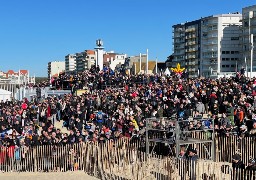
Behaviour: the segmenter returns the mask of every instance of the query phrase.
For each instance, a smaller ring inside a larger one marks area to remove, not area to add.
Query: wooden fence
[[[8,148],[4,147],[0,148],[0,170],[6,172],[55,172],[78,171],[83,171],[93,176],[103,179],[136,179],[140,180],[147,179],[157,179],[161,180],[180,179],[186,179],[190,177],[192,179],[252,179],[256,177],[256,173],[238,169],[232,169],[231,161],[232,155],[240,151],[244,162],[248,165],[247,160],[251,157],[255,157],[255,141],[249,138],[245,138],[239,141],[233,136],[227,138],[221,137],[216,137],[217,142],[216,147],[217,162],[203,160],[199,160],[197,163],[183,159],[177,159],[172,157],[153,154],[147,156],[143,149],[140,149],[141,141],[134,141],[132,142],[128,139],[121,139],[117,141],[108,141],[105,143],[85,143],[61,146],[41,146],[33,147]],[[197,148],[202,159],[206,154],[202,145],[192,145]],[[221,161],[228,161],[226,162],[219,162]]]

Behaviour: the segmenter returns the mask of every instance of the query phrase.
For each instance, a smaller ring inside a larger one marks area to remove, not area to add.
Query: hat
[[[241,125],[240,128],[245,129],[248,127],[245,125]]]
[[[79,139],[84,139],[82,135],[81,136],[80,134]]]
[[[236,160],[240,160],[241,159],[241,155],[237,154],[233,155],[232,159]]]
[[[227,123],[226,128],[231,128],[231,126],[232,125],[228,124]]]
[[[250,159],[249,162],[249,164],[256,164],[256,160],[254,159]]]
[[[197,150],[193,149],[191,149],[188,151],[196,154],[197,154]]]

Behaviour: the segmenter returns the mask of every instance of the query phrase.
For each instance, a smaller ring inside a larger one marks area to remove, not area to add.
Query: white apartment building
[[[234,73],[241,67],[242,55],[242,49],[240,37],[242,24],[241,19],[242,19],[242,15],[238,13],[231,13],[227,14],[215,15],[207,17],[201,19],[201,47],[200,52],[201,62],[199,70],[200,74],[205,77],[220,77]]]
[[[48,78],[55,76],[58,76],[60,73],[65,71],[65,61],[51,61],[53,62],[49,62],[48,65]]]
[[[110,64],[109,65],[112,70],[114,70],[118,64],[124,64],[125,62],[126,57],[127,59],[127,54],[116,54],[114,58],[115,59],[110,60],[109,62]]]
[[[69,54],[65,56],[65,71],[67,72],[71,72],[75,70],[76,68],[76,61],[75,63],[76,55],[74,54]]]
[[[247,74],[250,78],[251,66],[251,59],[252,61],[252,77],[256,77],[256,48],[255,50],[256,42],[256,5],[254,5],[252,6],[246,7],[242,9],[242,17],[243,17],[242,21],[243,25],[241,39],[242,39],[243,55],[243,64],[246,66],[244,66],[247,70]],[[254,48],[251,47],[255,46],[254,47]],[[253,45],[252,43],[253,40]]]
[[[227,75],[234,73],[237,69],[241,67],[242,53],[242,48],[240,41],[241,28],[242,22],[241,23],[242,15],[238,13],[229,13],[231,14],[212,15],[214,16],[205,17],[198,20],[193,21],[182,24],[178,24],[173,26],[173,54],[174,58],[173,61],[172,66],[176,66],[176,63],[180,63],[182,67],[185,67],[190,77],[196,77],[199,75],[206,77],[219,77]]]

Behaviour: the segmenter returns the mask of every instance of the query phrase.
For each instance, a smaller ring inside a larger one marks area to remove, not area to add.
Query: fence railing
[[[120,139],[116,141],[108,141],[104,143],[87,143],[60,145],[48,145],[32,147],[0,147],[0,170],[6,172],[55,172],[78,171],[84,171],[90,175],[98,177],[101,179],[157,179],[163,180],[188,178],[195,179],[252,179],[256,177],[256,172],[240,169],[233,169],[231,163],[232,155],[240,151],[246,166],[250,157],[255,157],[255,142],[250,138],[245,138],[238,141],[235,136],[228,137],[216,137],[216,152],[217,162],[204,160],[192,161],[154,154],[147,155],[141,145],[141,141],[133,141],[126,139]],[[199,155],[202,159],[205,155],[204,148],[199,145],[195,144],[194,147],[198,149]],[[208,137],[203,134],[199,134],[202,136]],[[219,162],[221,161],[228,161],[226,162]]]

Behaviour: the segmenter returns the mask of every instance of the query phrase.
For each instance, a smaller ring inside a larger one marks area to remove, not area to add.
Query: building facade
[[[202,18],[198,20],[193,21],[182,24],[178,24],[173,26],[173,54],[174,58],[173,61],[172,66],[176,66],[177,63],[180,63],[182,67],[185,67],[188,73],[189,77],[196,77],[200,75],[206,77],[219,77],[230,74],[234,73],[241,65],[242,55],[242,48],[239,37],[241,33],[241,24],[242,15],[238,13],[232,13],[228,14],[224,14],[211,16]]]
[[[75,63],[76,55],[74,54],[69,54],[65,56],[65,72],[69,73],[67,72],[73,72],[76,68],[76,61]]]
[[[177,24],[172,27],[173,29],[173,48],[173,61],[168,64],[168,67],[175,67],[177,63],[180,63],[181,66],[185,66],[185,24]]]
[[[133,67],[135,62],[136,66],[136,72],[138,73],[142,73],[146,72],[146,65],[144,67],[143,63],[146,64],[147,59],[147,54],[140,54],[142,55],[137,55],[129,57],[128,60],[129,64],[128,62],[129,65],[127,67],[128,69],[135,68]],[[140,58],[141,60],[141,65],[140,62]]]
[[[76,65],[76,72],[79,73],[89,69],[94,65],[95,65],[96,55],[95,56],[95,51],[93,50],[85,50],[85,51],[80,53],[76,53],[76,57],[75,61]]]
[[[49,62],[48,65],[48,78],[55,77],[53,76],[58,76],[61,72],[65,72],[65,61],[51,61],[53,62]]]
[[[127,54],[116,54],[113,60],[109,62],[111,63],[109,65],[112,70],[115,70],[116,66],[119,65],[126,63],[125,62],[126,57],[127,59]]]
[[[252,47],[256,45],[256,5],[252,6],[246,7],[242,9],[242,21],[243,25],[241,39],[242,39],[243,57],[243,65],[244,63],[246,70],[247,68],[247,75],[250,76],[251,68],[251,58],[252,60],[252,76],[256,77],[256,51],[254,47],[253,49]],[[253,45],[252,43],[253,40]],[[253,35],[253,39],[252,37]]]

